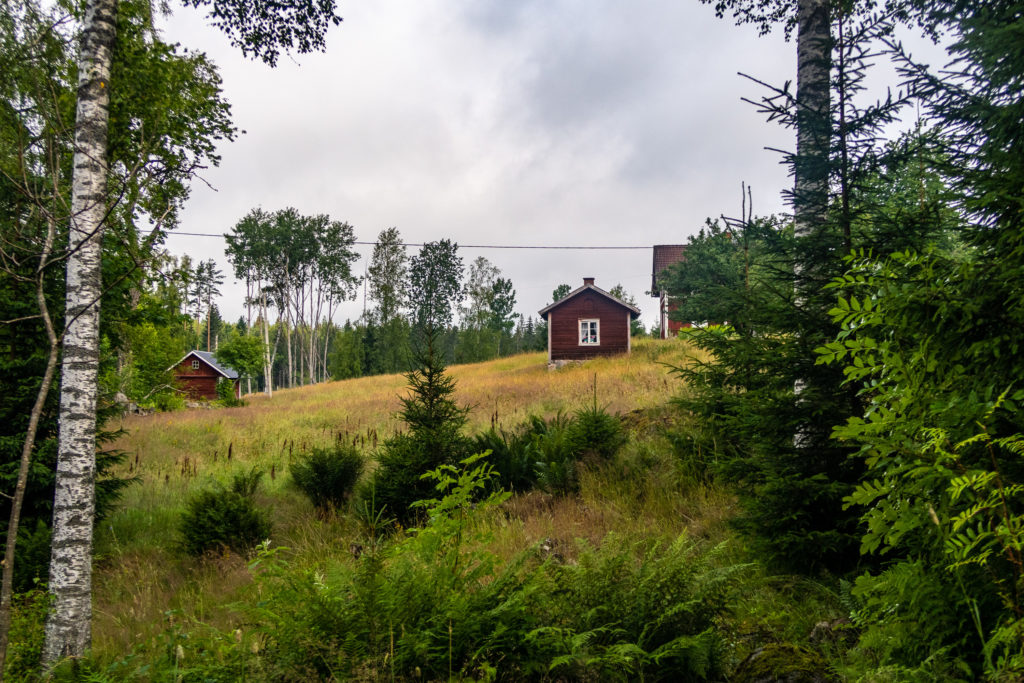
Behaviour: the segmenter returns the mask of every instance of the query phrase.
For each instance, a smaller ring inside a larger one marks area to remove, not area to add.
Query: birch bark
[[[46,624],[43,663],[47,669],[60,658],[82,656],[91,643],[91,583],[95,471],[97,378],[99,357],[99,300],[101,292],[101,240],[106,211],[107,152],[110,72],[116,31],[117,0],[90,0],[86,9],[79,60],[75,140],[72,176],[72,197],[66,289],[66,328],[62,360],[58,444],[50,581],[54,603]]]

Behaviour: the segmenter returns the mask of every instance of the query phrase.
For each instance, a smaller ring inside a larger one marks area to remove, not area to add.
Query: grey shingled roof
[[[222,364],[217,361],[213,353],[205,351],[194,350],[191,351],[177,363],[173,367],[179,365],[190,357],[194,355],[210,366],[226,378],[231,380],[238,379],[240,374],[231,367]]]

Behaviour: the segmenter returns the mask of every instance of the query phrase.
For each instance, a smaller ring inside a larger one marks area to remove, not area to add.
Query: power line
[[[515,249],[540,250],[650,250],[653,246],[588,246],[584,245],[564,246],[529,245],[497,245],[475,244],[458,244],[458,248],[487,249]],[[167,236],[192,236],[225,238],[226,234],[183,232],[176,231],[166,233]],[[377,241],[356,241],[352,244],[358,245],[377,246]],[[422,247],[425,243],[402,243],[407,247]]]

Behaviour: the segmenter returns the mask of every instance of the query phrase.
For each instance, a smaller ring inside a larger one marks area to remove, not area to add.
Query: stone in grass
[[[834,683],[837,679],[829,670],[828,666],[821,656],[810,650],[788,643],[773,643],[760,648],[751,654],[739,665],[731,679],[732,683]]]

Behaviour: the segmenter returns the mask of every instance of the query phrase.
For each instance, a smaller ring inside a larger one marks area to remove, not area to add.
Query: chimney
[[[591,277],[585,277],[583,278],[584,284],[584,286],[593,286],[594,284],[595,278]]]

